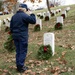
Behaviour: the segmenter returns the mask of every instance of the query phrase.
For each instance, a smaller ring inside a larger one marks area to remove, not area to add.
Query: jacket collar
[[[18,13],[24,13],[24,12],[19,10],[19,11],[16,12]]]

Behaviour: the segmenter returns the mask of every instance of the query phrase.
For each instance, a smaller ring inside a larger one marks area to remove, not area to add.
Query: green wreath
[[[65,14],[60,15],[63,17],[64,20],[66,16],[65,15]]]
[[[44,60],[48,60],[51,56],[52,58],[52,49],[50,45],[44,45],[46,46],[43,45],[41,46],[40,47],[38,51],[38,57],[37,55],[38,59]]]
[[[51,13],[52,18],[55,14],[53,13]]]
[[[58,22],[57,24],[56,22],[55,29],[56,30],[61,30],[63,25],[61,24],[63,23]]]
[[[5,32],[7,32],[11,30],[9,29],[11,28],[7,27],[5,28]]]
[[[45,19],[45,21],[49,21],[49,16],[46,16]]]
[[[43,19],[43,15],[42,16],[41,14],[40,19]]]
[[[37,17],[40,17],[40,14],[38,14]]]
[[[38,23],[36,26],[35,24],[34,31],[40,31],[40,25]]]
[[[15,50],[14,42],[13,41],[12,34],[11,34],[9,35],[8,36],[7,40],[4,44],[4,48],[9,52],[11,52]]]

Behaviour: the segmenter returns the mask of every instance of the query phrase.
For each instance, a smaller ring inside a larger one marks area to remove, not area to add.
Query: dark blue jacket
[[[10,29],[12,34],[19,35],[23,35],[28,36],[28,28],[29,22],[31,24],[35,24],[36,22],[36,18],[34,14],[31,14],[30,16],[25,13],[22,11],[17,11],[17,13],[13,16],[12,17],[10,24]]]

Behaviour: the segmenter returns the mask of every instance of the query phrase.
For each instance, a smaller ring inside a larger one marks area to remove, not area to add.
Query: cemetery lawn
[[[4,45],[3,45],[7,38],[8,33],[4,31],[5,28],[3,24],[2,26],[2,30],[0,32],[0,75],[75,75],[75,5],[71,5],[70,7],[71,7],[70,11],[67,13],[67,17],[64,19],[64,23],[63,28],[62,30],[54,30],[54,26],[56,23],[56,17],[60,15],[60,13],[56,15],[57,16],[51,18],[50,21],[44,21],[43,19],[43,30],[39,31],[40,32],[35,32],[33,31],[34,27],[34,25],[30,25],[29,28],[29,40],[28,53],[27,58],[25,64],[31,69],[27,71],[26,70],[25,74],[21,74],[16,71],[15,58],[15,51],[11,53],[4,49]],[[43,34],[47,32],[53,32],[55,35],[55,55],[48,60],[38,60],[37,57],[37,53],[39,48],[43,43]],[[0,19],[6,18],[8,15],[4,16],[0,16]],[[64,9],[66,6],[62,7],[59,7],[59,8]],[[35,11],[35,13],[38,12],[40,11]],[[47,10],[43,10],[41,12],[45,11]],[[8,16],[11,17],[11,15]],[[57,9],[57,8],[53,8],[56,9]]]

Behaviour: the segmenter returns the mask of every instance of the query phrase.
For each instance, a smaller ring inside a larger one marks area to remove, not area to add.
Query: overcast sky
[[[65,0],[65,4],[68,5],[75,4],[75,0]]]
[[[67,5],[75,4],[75,0],[62,0],[65,1],[64,4]],[[24,0],[18,0],[22,3]],[[46,0],[43,0],[43,2],[44,4]],[[56,0],[56,1],[57,1],[58,0]]]

